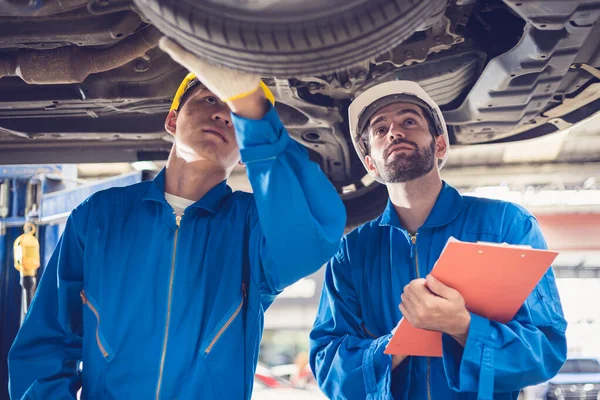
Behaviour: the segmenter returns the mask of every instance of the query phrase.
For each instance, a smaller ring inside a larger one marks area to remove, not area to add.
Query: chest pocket
[[[460,235],[459,239],[464,241],[473,242],[481,241],[495,243],[500,243],[502,239],[502,224],[497,221],[504,221],[504,214],[505,212],[503,203],[492,202],[486,199],[478,199],[472,203],[468,211],[463,230],[463,234]]]
[[[564,319],[561,304],[560,306],[559,296],[554,277],[553,271],[550,269],[538,284],[531,295],[528,297],[527,302],[532,323],[537,326],[553,326],[561,330],[566,329],[566,323]]]

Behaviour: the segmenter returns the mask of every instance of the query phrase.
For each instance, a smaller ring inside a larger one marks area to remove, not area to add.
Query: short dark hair
[[[443,134],[437,130],[436,125],[431,115],[427,112],[421,106],[417,105],[419,108],[427,123],[428,127],[430,133],[434,138]],[[365,149],[365,155],[369,155],[371,148],[370,150],[369,132],[368,127],[357,134],[357,142],[362,143]]]

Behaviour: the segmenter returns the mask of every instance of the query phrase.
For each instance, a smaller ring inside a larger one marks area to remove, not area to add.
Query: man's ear
[[[437,159],[443,159],[446,154],[448,149],[448,145],[444,136],[445,135],[440,135],[435,138],[436,143],[435,148],[435,155]]]
[[[178,114],[176,110],[171,110],[168,115],[165,122],[165,128],[167,132],[173,136],[175,136],[176,130],[176,125]]]
[[[368,172],[372,175],[376,177],[379,177],[379,173],[377,169],[373,160],[370,155],[366,155],[365,158],[365,163],[367,167]]]

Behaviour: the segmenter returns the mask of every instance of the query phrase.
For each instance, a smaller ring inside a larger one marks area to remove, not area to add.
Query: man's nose
[[[387,140],[391,143],[398,139],[399,138],[406,138],[406,136],[404,132],[397,125],[392,123],[390,126],[387,136]]]
[[[220,111],[215,112],[211,117],[212,120],[217,122],[218,123],[222,123],[227,127],[232,127],[232,124],[230,114],[228,110],[227,111],[223,110],[218,110]]]

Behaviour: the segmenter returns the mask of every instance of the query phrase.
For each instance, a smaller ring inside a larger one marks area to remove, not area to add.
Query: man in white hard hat
[[[395,81],[380,84],[365,91],[354,100],[349,109],[350,130],[355,148],[369,174],[387,186],[390,198],[386,209],[381,216],[346,235],[336,256],[328,263],[320,306],[311,335],[310,363],[320,387],[332,399],[516,399],[521,389],[547,380],[556,374],[566,359],[565,323],[552,269],[548,272],[509,324],[495,322],[469,312],[461,295],[429,274],[450,236],[463,241],[481,241],[529,245],[535,248],[547,248],[535,217],[519,206],[505,202],[462,196],[440,178],[440,170],[448,156],[449,144],[447,129],[440,109],[421,87],[413,82]],[[416,327],[443,333],[443,358],[410,357],[384,354],[384,350],[402,316]]]

